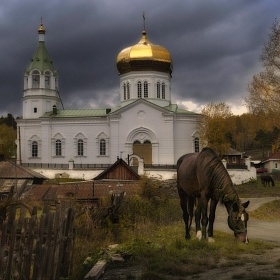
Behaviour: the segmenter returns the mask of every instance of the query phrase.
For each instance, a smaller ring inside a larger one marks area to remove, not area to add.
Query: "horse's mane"
[[[210,178],[210,186],[213,191],[213,196],[221,202],[223,203],[227,201],[240,201],[237,193],[233,186],[232,181],[226,169],[223,164],[219,158],[213,150],[209,148],[204,148],[198,156],[198,160],[204,161],[204,169],[206,178]]]

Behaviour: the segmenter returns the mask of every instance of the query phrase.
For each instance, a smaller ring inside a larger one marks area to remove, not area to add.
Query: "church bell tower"
[[[58,87],[58,74],[54,67],[45,45],[45,29],[42,22],[38,30],[39,39],[39,43],[37,48],[33,56],[29,65],[26,69],[24,73],[23,105],[23,119],[32,119],[41,117],[45,113],[53,110],[53,106],[59,107],[60,101]]]

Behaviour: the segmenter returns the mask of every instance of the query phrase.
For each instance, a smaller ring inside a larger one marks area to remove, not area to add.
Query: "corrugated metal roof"
[[[36,178],[47,179],[46,177],[41,174],[34,171],[28,168],[23,167],[14,163],[15,162],[9,161],[1,161],[0,164],[0,178],[7,179],[11,178],[12,179],[16,178],[19,179],[31,179]]]
[[[110,109],[82,109],[76,110],[72,109],[74,110],[57,110],[57,114],[53,114],[53,112],[47,112],[40,118],[66,118],[93,117],[102,117],[107,116],[110,111]]]

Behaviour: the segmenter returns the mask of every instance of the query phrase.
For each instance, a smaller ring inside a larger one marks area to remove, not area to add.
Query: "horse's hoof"
[[[209,237],[208,240],[209,243],[214,243],[215,241],[213,237]]]
[[[197,230],[196,237],[199,241],[200,240],[202,239],[202,233],[200,229],[198,232]]]

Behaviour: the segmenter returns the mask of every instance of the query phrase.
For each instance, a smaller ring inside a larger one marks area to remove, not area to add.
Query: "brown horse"
[[[269,188],[271,182],[272,186],[275,186],[275,183],[271,175],[267,174],[264,174],[260,176],[262,184],[264,187],[268,186]]]
[[[183,213],[183,218],[185,223],[186,239],[190,239],[190,229],[192,221],[194,206],[196,205],[195,215],[196,231],[198,239],[206,239],[206,228],[209,221],[208,232],[208,240],[213,242],[213,227],[215,216],[216,206],[219,201],[226,206],[228,214],[228,224],[238,241],[244,242],[248,243],[247,232],[247,222],[249,217],[245,209],[249,205],[249,201],[242,204],[234,187],[230,177],[226,169],[221,161],[211,148],[205,148],[199,153],[192,153],[184,155],[177,160],[177,187],[180,198],[180,202]],[[210,200],[210,211],[208,219],[208,204]]]

